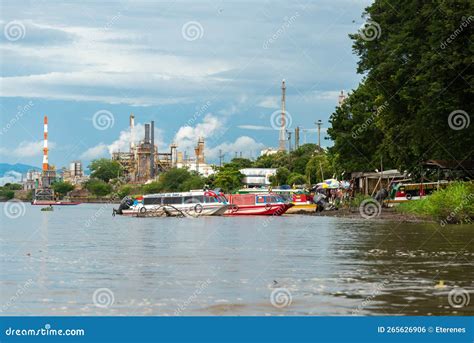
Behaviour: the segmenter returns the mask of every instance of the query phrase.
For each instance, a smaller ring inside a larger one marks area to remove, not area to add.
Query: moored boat
[[[288,202],[282,197],[276,194],[270,193],[261,193],[257,194],[230,194],[225,196],[229,202],[230,206],[225,213],[226,216],[258,215],[268,215],[279,216],[285,213],[285,212],[294,205]]]
[[[63,201],[45,200],[36,200],[36,199],[31,202],[31,205],[36,205],[47,206],[52,205],[59,206],[78,205],[81,203],[79,202],[67,201]]]
[[[229,205],[224,197],[212,191],[189,191],[191,192],[168,193],[148,194],[134,199],[127,197],[123,199],[118,209],[114,209],[113,214],[141,217],[150,217],[173,216],[184,217],[188,216],[192,217],[203,216],[216,216],[223,215],[229,207]]]

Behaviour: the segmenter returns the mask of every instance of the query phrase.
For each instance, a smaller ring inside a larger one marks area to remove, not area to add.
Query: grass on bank
[[[446,224],[451,223],[471,222],[471,219],[474,218],[474,183],[470,182],[454,182],[443,189],[433,192],[433,194],[420,200],[411,201],[397,205],[397,210],[403,213],[408,213],[412,214],[429,216]]]

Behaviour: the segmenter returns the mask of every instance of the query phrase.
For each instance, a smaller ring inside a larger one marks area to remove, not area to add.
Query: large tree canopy
[[[472,66],[474,53],[472,24],[474,5],[473,1],[403,1],[391,2],[376,0],[366,11],[367,26],[358,33],[350,36],[354,41],[353,50],[359,57],[358,72],[364,74],[364,80],[352,93],[341,108],[337,109],[331,118],[332,127],[328,132],[335,143],[331,151],[337,163],[351,170],[373,170],[382,158],[386,166],[396,167],[402,170],[417,170],[422,161],[429,159],[459,159],[472,158],[472,148],[474,144],[474,125],[470,122],[473,106],[473,79]]]

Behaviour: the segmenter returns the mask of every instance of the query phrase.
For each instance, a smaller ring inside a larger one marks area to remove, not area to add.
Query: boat
[[[291,208],[287,209],[286,213],[312,212],[316,212],[317,205],[313,202],[313,198],[311,194],[306,190],[300,188],[296,189],[292,188],[250,188],[246,188],[238,190],[237,194],[263,194],[270,193],[278,195],[284,199],[284,200],[293,204]]]
[[[411,183],[403,183],[395,184],[391,186],[390,194],[390,198],[385,201],[390,206],[409,201],[414,200],[419,200],[431,194],[435,191],[441,188],[445,188],[450,182],[444,180],[437,182]]]
[[[50,206],[49,205],[59,206],[78,205],[81,203],[79,202],[68,201],[64,201],[44,200],[36,200],[36,199],[31,202],[31,205]]]
[[[229,216],[256,215],[278,216],[282,215],[290,208],[294,205],[277,194],[271,193],[260,193],[258,194],[228,194],[226,197],[230,205],[224,215]]]
[[[209,216],[216,216],[223,215],[229,207],[229,205],[225,197],[213,191],[203,190],[193,190],[188,192],[164,193],[150,194],[141,196],[134,199],[130,197],[125,197],[122,201],[118,209],[113,209],[113,215],[117,214],[120,215],[140,217],[186,217]]]

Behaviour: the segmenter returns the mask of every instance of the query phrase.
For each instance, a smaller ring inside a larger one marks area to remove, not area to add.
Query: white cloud
[[[274,130],[274,128],[268,126],[254,125],[238,125],[237,127],[242,129],[249,130]]]
[[[80,158],[86,160],[91,160],[103,157],[108,157],[109,155],[108,151],[108,147],[107,145],[103,143],[99,143],[99,144],[95,146],[88,149],[80,155]]]
[[[21,181],[22,179],[22,174],[18,172],[11,170],[13,171],[8,171],[4,173],[3,177],[0,177],[0,186],[2,186],[7,183],[17,183]]]
[[[215,159],[219,157],[219,151],[232,155],[236,152],[253,152],[258,151],[264,148],[265,146],[264,144],[257,142],[252,138],[247,136],[241,136],[234,141],[230,143],[226,142],[212,148],[206,149],[206,156],[211,159]]]
[[[266,96],[268,97],[264,97],[257,105],[257,106],[265,108],[274,109],[278,109],[280,105],[279,104],[279,100],[278,96]]]
[[[187,126],[182,126],[177,132],[174,138],[174,142],[178,144],[178,149],[181,151],[188,151],[193,149],[197,142],[199,137],[203,137],[204,139],[212,137],[214,135],[218,134],[219,131],[224,129],[224,120],[215,116],[208,114],[204,117],[202,122],[197,124],[195,127]]]
[[[43,140],[38,141],[22,141],[17,147],[12,149],[8,148],[3,148],[5,147],[0,148],[0,155],[13,156],[19,158],[38,156],[43,154]],[[52,142],[48,142],[50,150],[56,145]]]

